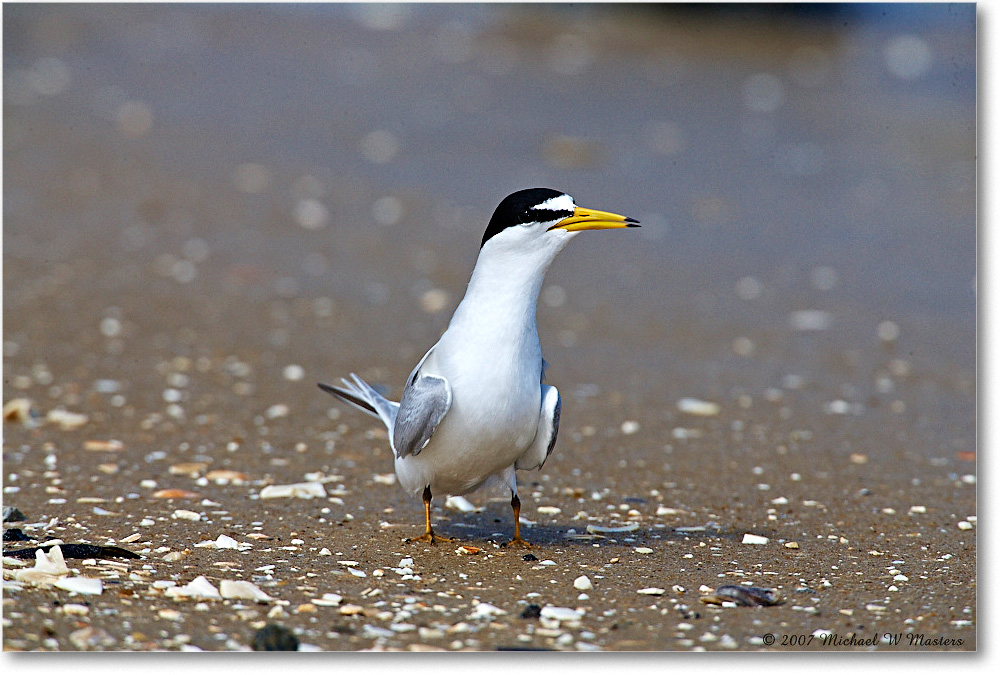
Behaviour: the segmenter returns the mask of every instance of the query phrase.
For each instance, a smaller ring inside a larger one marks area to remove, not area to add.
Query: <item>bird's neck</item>
[[[523,255],[513,256],[501,252],[484,250],[480,255],[468,285],[467,291],[452,319],[451,326],[457,329],[476,332],[490,331],[499,339],[513,338],[527,330],[535,334],[537,302],[545,274],[557,251],[538,251],[527,257]]]

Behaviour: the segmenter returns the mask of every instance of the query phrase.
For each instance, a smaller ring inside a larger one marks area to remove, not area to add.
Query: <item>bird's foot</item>
[[[440,543],[445,543],[457,541],[457,539],[440,536],[432,531],[428,531],[417,537],[404,539],[405,543],[423,542],[431,544]]]
[[[515,536],[512,540],[508,542],[500,545],[505,548],[524,548],[528,549],[533,548],[532,544],[523,539],[519,536]]]

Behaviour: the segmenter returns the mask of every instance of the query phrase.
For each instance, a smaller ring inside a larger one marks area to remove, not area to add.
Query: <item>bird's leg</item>
[[[420,536],[405,540],[408,542],[414,542],[421,541],[433,544],[437,542],[450,542],[455,540],[449,538],[440,536],[434,533],[431,524],[430,509],[432,494],[429,485],[424,490],[422,495],[424,504],[426,529],[424,534]]]
[[[531,544],[523,539],[520,534],[519,517],[521,504],[517,494],[512,492],[511,506],[513,511],[514,521],[514,535],[512,540],[504,545],[509,547],[516,546],[520,547],[531,548]]]

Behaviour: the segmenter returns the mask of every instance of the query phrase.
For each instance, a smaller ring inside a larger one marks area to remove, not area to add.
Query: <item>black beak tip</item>
[[[633,218],[627,217],[626,216],[625,221],[627,227],[640,227],[639,221]]]

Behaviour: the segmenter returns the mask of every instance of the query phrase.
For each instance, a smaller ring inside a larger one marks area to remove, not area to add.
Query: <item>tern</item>
[[[434,532],[431,522],[431,502],[433,494],[464,495],[491,481],[510,489],[514,523],[513,545],[530,546],[520,535],[520,509],[515,470],[539,470],[554,449],[559,427],[561,399],[557,388],[543,383],[545,368],[536,323],[537,302],[545,274],[557,254],[581,231],[639,226],[638,221],[618,214],[578,207],[570,195],[548,188],[534,188],[517,191],[500,201],[485,231],[478,258],[465,294],[439,341],[424,354],[407,379],[399,402],[389,401],[353,372],[341,387],[318,383],[321,389],[381,420],[387,428],[398,482],[406,492],[423,498],[426,532],[410,541],[453,541]]]

